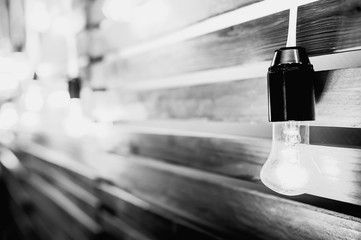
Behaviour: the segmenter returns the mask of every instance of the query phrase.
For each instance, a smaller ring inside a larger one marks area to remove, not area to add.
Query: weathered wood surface
[[[260,169],[267,158],[271,148],[271,142],[269,139],[251,138],[227,139],[193,137],[149,134],[134,133],[129,136],[129,147],[131,153],[179,165],[186,166],[237,178],[250,181],[255,181],[259,180],[259,175]],[[115,147],[114,152],[121,155],[125,153]]]
[[[208,69],[226,67],[272,59],[274,50],[285,45],[287,37],[288,11],[261,18],[182,42],[158,48],[130,56],[120,57],[105,64],[104,69],[107,73],[107,78],[120,81],[143,81]],[[306,47],[311,56],[342,51],[347,49],[361,46],[360,37],[361,33],[359,27],[361,20],[359,10],[360,4],[357,0],[349,1],[322,0],[303,6],[299,9],[298,44]]]
[[[197,223],[218,236],[222,236],[231,239],[238,237],[244,234],[254,235],[259,238],[276,239],[288,239],[295,233],[286,229],[296,229],[300,220],[306,225],[301,229],[297,229],[299,239],[326,239],[331,237],[335,239],[351,239],[360,237],[361,223],[358,218],[324,210],[305,204],[289,200],[272,195],[261,185],[208,173],[189,168],[162,163],[156,160],[131,156],[123,157],[108,154],[100,156],[101,164],[92,163],[99,172],[99,176],[108,181],[112,181],[118,186],[145,201],[190,221]],[[337,149],[321,147],[321,150],[315,147],[316,155],[321,157],[317,162],[321,164],[320,168],[326,173],[331,174],[329,181],[321,182],[326,189],[324,193],[318,192],[321,197],[327,192],[351,199],[354,193],[353,200],[358,205],[359,193],[350,191],[359,191],[359,186],[352,185],[352,181],[359,181],[359,164],[355,155],[360,154],[349,149]],[[201,153],[206,152],[207,144],[205,140],[204,148],[200,148],[198,158],[205,165],[213,160],[201,159]],[[339,176],[346,177],[346,171],[349,178],[337,183],[337,173],[332,172],[332,166],[341,171]],[[179,160],[178,164],[185,164],[183,158],[174,156],[173,163]],[[109,204],[109,200],[105,201],[104,194],[102,200],[118,211],[117,206],[112,199],[113,204]],[[168,154],[177,154],[175,145]],[[183,148],[179,143],[178,147],[186,153],[187,147]],[[322,205],[328,201],[315,199]],[[219,161],[227,161],[228,158],[218,157]],[[348,156],[353,156],[353,161],[348,161]],[[342,167],[337,163],[343,158]],[[303,216],[295,220],[294,216]],[[126,215],[125,208],[120,207]],[[41,158],[40,151],[36,156]],[[213,146],[208,146],[212,152]],[[257,225],[252,225],[255,221]]]
[[[34,225],[36,233],[43,237],[53,234],[52,239],[88,239],[93,235],[97,233],[100,229],[98,225],[92,218],[88,216],[65,195],[49,182],[24,166],[20,161],[14,168],[7,169],[5,178],[9,187],[11,196],[14,201],[19,206],[21,211],[35,221]],[[32,161],[32,159],[22,157],[22,161]],[[50,232],[43,231],[45,226]],[[53,171],[50,167],[49,172]]]
[[[126,236],[131,239],[181,239],[185,237],[197,239],[217,239],[201,230],[187,221],[154,207],[149,204],[126,193],[118,194],[113,196],[111,191],[107,191],[108,188],[102,187],[92,194],[95,196],[89,196],[90,192],[85,194],[86,189],[80,189],[77,187],[79,179],[76,178],[66,179],[67,173],[73,171],[64,166],[49,162],[41,159],[46,156],[44,147],[36,147],[35,143],[31,148],[38,150],[37,154],[23,152],[17,155],[21,156],[21,163],[24,168],[24,174],[30,175],[29,182],[33,183],[33,178],[38,189],[41,183],[45,186],[40,188],[54,193],[55,196],[44,194],[50,201],[61,193],[68,199],[60,206],[69,205],[62,210],[68,215],[70,200],[86,213],[90,217],[98,219],[106,231],[112,228],[111,232],[119,237],[119,235]],[[93,188],[97,187],[100,182],[94,179],[92,183]],[[59,222],[70,222],[61,218]],[[80,211],[73,211],[72,214],[75,214]],[[70,179],[74,184],[69,185]],[[123,194],[127,194],[127,196],[122,198]],[[41,205],[45,200],[39,201]],[[100,199],[95,202],[93,198]],[[33,198],[31,193],[29,199]],[[122,226],[115,223],[122,223]],[[116,227],[121,228],[116,231]],[[15,191],[18,193],[23,191]],[[55,151],[52,152],[56,155]],[[61,161],[57,163],[61,164]],[[108,210],[109,208],[114,210]]]
[[[361,2],[356,0],[336,1],[338,0],[322,0],[306,5],[300,6],[297,27],[297,38],[298,44],[305,47],[311,55],[316,55],[340,51],[349,48],[361,48],[361,32],[360,28],[361,20]]]
[[[272,59],[274,50],[285,45],[287,36],[288,11],[275,14],[258,19],[212,33],[183,42],[157,48],[153,50],[123,58],[119,58],[106,64],[103,70],[110,71],[110,77],[127,81],[147,80],[201,70],[224,67]]]
[[[259,182],[260,169],[270,153],[271,147],[271,140],[267,139],[246,137],[242,137],[231,139],[178,136],[134,133],[128,136],[128,141],[130,153],[148,157],[173,164],[185,166],[219,174],[235,178],[255,182]],[[314,161],[321,172],[317,179],[319,185],[309,192],[323,197],[351,203],[361,205],[361,180],[360,176],[361,164],[359,160],[361,157],[361,150],[350,148],[328,147],[317,145],[311,145],[310,150],[314,156]],[[119,150],[115,147],[114,152],[121,155],[129,153],[123,153],[124,146]],[[127,142],[122,142],[123,146]]]
[[[85,217],[84,213],[81,213],[78,208],[70,202],[67,198],[45,181],[36,175],[32,175],[28,180],[26,190],[29,194],[37,210],[38,211],[52,219],[52,223],[49,225],[56,225],[53,227],[62,229],[70,239],[88,239],[97,232],[98,225],[88,217]],[[86,218],[80,217],[79,213]]]
[[[265,78],[257,78],[228,82],[176,88],[133,92],[119,90],[115,89],[101,92],[94,92],[94,113],[101,108],[100,117],[105,116],[104,112],[110,112],[120,120],[182,120],[203,120],[241,122],[246,123],[267,123],[267,90]],[[316,76],[316,120],[312,125],[346,127],[361,127],[361,83],[360,79],[361,68],[351,68],[318,72]]]
[[[102,54],[125,46],[132,45],[161,36],[165,34],[173,32],[193,24],[217,15],[239,8],[261,1],[262,0],[234,0],[236,1],[202,0],[195,1],[189,0],[178,1],[160,0],[152,3],[139,4],[141,9],[148,10],[146,15],[143,14],[141,21],[127,21],[111,22],[100,28],[94,28],[81,35],[87,35],[93,44],[89,45],[89,50],[92,56],[98,56]],[[91,3],[89,7],[89,13],[88,26],[99,26],[104,16],[101,12],[103,1],[98,0]],[[165,19],[160,19],[160,21],[153,21],[157,19],[157,11],[160,7],[164,12],[160,14],[165,14]],[[79,45],[86,39],[80,39]],[[132,1],[136,4],[136,1]]]
[[[30,172],[36,173],[47,180],[51,185],[62,193],[86,214],[90,217],[95,217],[97,207],[99,203],[98,200],[94,194],[92,187],[92,185],[86,186],[77,178],[71,177],[71,176],[66,169],[56,168],[52,165],[42,160],[35,158],[31,155],[25,156],[25,154],[22,156],[25,158],[23,162],[25,168]]]
[[[201,222],[215,231],[225,233],[228,239],[240,237],[244,232],[262,239],[355,239],[361,238],[361,224],[360,219],[314,207],[309,205],[287,200],[258,191],[254,184],[215,175],[187,168],[179,167],[139,158],[129,158],[115,157],[109,160],[105,155],[103,159],[104,167],[108,169],[106,179],[114,181],[118,186],[151,203],[161,205],[170,211],[176,211],[181,215]]]
[[[148,236],[140,230],[136,229],[128,224],[128,223],[119,218],[113,216],[107,213],[101,213],[99,216],[100,220],[101,220],[103,225],[106,232],[111,234],[116,239],[138,240],[150,240],[155,239]],[[150,223],[151,226],[154,223]]]
[[[104,205],[105,212],[99,216],[104,217],[105,225],[113,229],[111,232],[118,232],[118,236],[124,229],[120,229],[116,230],[116,225],[112,224],[111,218],[130,227],[135,229],[152,239],[185,239],[202,239],[206,240],[217,239],[217,237],[205,232],[198,227],[196,222],[188,221],[174,214],[172,214],[155,205],[150,204],[108,183],[101,182],[98,186],[98,195]]]

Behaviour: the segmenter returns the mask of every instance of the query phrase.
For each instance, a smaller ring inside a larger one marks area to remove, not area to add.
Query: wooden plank
[[[41,210],[39,209],[35,213],[31,215],[31,220],[33,224],[35,227],[34,232],[35,230],[36,235],[40,236],[40,239],[45,240],[51,239],[58,240],[69,240],[74,239],[67,235],[62,229],[57,226],[56,221],[50,217]]]
[[[214,68],[227,67],[271,59],[274,50],[285,45],[287,36],[288,12],[284,11],[276,14],[240,24],[189,40],[132,55],[118,58],[109,62],[105,68],[109,71],[108,78],[125,82],[140,80],[144,81],[191,72]],[[357,0],[349,1],[324,0],[305,5],[299,9],[298,43],[307,47],[311,56],[342,51],[351,48],[358,48],[361,44],[357,35],[361,35],[358,27],[361,20],[357,10],[360,4]]]
[[[259,177],[260,169],[267,158],[271,148],[271,140],[258,138],[243,138],[235,139],[209,138],[163,135],[134,133],[129,135],[128,142],[131,153],[175,164],[204,170],[240,179],[251,181],[260,181]],[[124,154],[121,148],[115,147],[112,151],[120,155]]]
[[[35,173],[41,176],[47,180],[52,186],[56,188],[60,191],[69,199],[75,204],[85,213],[90,217],[95,217],[95,212],[98,205],[98,200],[95,196],[93,192],[92,186],[85,186],[75,178],[70,176],[66,172],[66,170],[59,168],[57,168],[39,159],[29,155],[24,159],[21,160],[24,162],[25,169],[26,167],[29,172]]]
[[[331,0],[320,0],[320,1],[299,7],[299,15],[297,27],[298,44],[305,47],[311,55],[316,55],[333,52],[338,52],[350,48],[361,49],[361,32],[359,27],[361,23],[360,9],[361,5],[360,1],[354,0],[343,1]]]
[[[151,203],[159,205],[168,210],[204,223],[211,227],[216,231],[222,232],[228,239],[239,238],[244,232],[263,239],[357,239],[361,237],[361,223],[360,219],[314,207],[309,205],[296,202],[269,195],[258,191],[256,186],[248,183],[190,169],[137,158],[125,158],[117,157],[111,160],[104,155],[102,163],[103,168],[107,173],[105,178],[113,180],[118,186]]]
[[[111,51],[113,56],[117,49],[121,55],[128,55],[143,52],[178,42],[184,41],[236,25],[289,9],[290,5],[289,1],[285,0],[280,0],[275,4],[269,1],[253,2],[248,6],[244,5],[231,11],[204,19],[179,30],[173,29],[168,32],[168,26],[174,23],[174,19],[180,16],[177,14],[183,10],[181,6],[178,6],[177,12],[171,15],[169,13],[169,9],[173,10],[169,3],[174,5],[172,1],[154,1],[150,3],[146,3],[136,9],[133,13],[135,17],[126,22],[110,23],[110,21],[103,21],[100,30],[89,32],[93,44],[90,45],[90,55],[97,56]],[[181,18],[187,22],[190,19],[191,9],[197,10],[191,16],[197,17],[201,13],[213,5],[210,1],[201,1],[196,3],[202,6],[199,10],[195,8],[199,6],[192,2],[192,6],[187,9],[186,15]],[[314,2],[319,0],[303,0],[296,3],[300,6]],[[142,10],[142,18],[138,19],[138,10]],[[233,4],[233,2],[222,3],[222,7]],[[163,33],[155,37],[147,36],[157,34],[158,30]],[[167,21],[160,20],[167,15]],[[90,18],[97,14],[90,13]],[[213,10],[217,11],[217,7]],[[169,27],[174,28],[174,26]]]
[[[36,236],[34,232],[34,223],[29,212],[24,209],[24,205],[19,205],[17,201],[11,197],[6,205],[9,210],[11,213],[13,220],[11,221],[15,221],[16,226],[20,231],[17,233],[21,236],[16,236],[22,239],[26,238],[29,239],[34,240],[39,239],[34,236]],[[9,219],[6,220],[9,221]]]
[[[98,194],[104,205],[103,210],[100,216],[104,216],[104,225],[105,229],[109,228],[114,229],[110,232],[119,232],[115,235],[129,235],[122,229],[115,230],[111,219],[113,219],[121,224],[126,224],[132,233],[133,229],[146,235],[153,239],[165,240],[168,239],[195,239],[214,240],[219,238],[203,231],[199,227],[196,223],[192,223],[158,207],[150,204],[108,183],[101,182],[98,186]]]
[[[68,209],[64,209],[51,199],[57,198],[56,194],[50,196],[43,193],[47,191],[45,188],[49,189],[49,185],[37,185],[45,182],[39,178],[39,177],[26,171],[26,175],[13,175],[8,171],[6,176],[9,183],[13,188],[11,189],[13,193],[11,195],[22,208],[26,203],[27,207],[31,207],[30,211],[22,213],[27,214],[31,217],[35,215],[39,221],[46,222],[48,229],[57,229],[53,231],[54,239],[58,239],[54,237],[58,234],[67,234],[69,238],[65,239],[75,239],[69,237],[74,235],[76,239],[85,239],[89,236],[91,231],[84,226],[81,223],[74,221],[74,215],[76,215],[76,211],[72,212],[67,212]],[[48,234],[39,229],[34,229],[38,235]],[[66,200],[63,199],[62,206],[68,204]],[[73,226],[69,225],[69,223],[77,223]],[[24,207],[21,211],[27,211]],[[19,195],[20,194],[27,197],[25,198]],[[75,226],[79,226],[78,230]],[[83,238],[85,234],[87,237]]]
[[[119,218],[117,218],[107,213],[101,213],[98,218],[102,221],[105,231],[109,233],[113,236],[120,239],[135,240],[149,240],[156,239],[146,235],[146,234],[138,230],[131,226],[126,222]]]
[[[62,229],[73,239],[87,239],[91,236],[95,234],[100,230],[98,225],[92,219],[87,216],[59,191],[54,188],[40,177],[36,175],[32,174],[27,183],[27,191],[31,197],[32,201],[45,215],[50,216],[55,220],[57,226]]]
[[[195,2],[191,0],[178,1],[172,0],[159,0],[152,3],[142,3],[138,6],[137,11],[141,10],[146,13],[142,15],[141,21],[134,19],[127,22],[122,21],[103,23],[102,27],[96,29],[92,28],[88,33],[92,42],[96,42],[98,50],[94,49],[91,51],[92,55],[98,55],[107,51],[115,50],[123,46],[131,45],[169,33],[217,15],[242,7],[261,1],[262,0],[238,0],[232,1],[202,0]],[[89,21],[89,25],[95,26],[100,25],[103,20],[102,7],[103,1],[98,0],[90,3]],[[163,14],[167,20],[157,18],[156,14]],[[160,7],[163,11],[158,13]]]
[[[113,155],[100,155],[101,162],[93,162],[94,168],[105,175],[99,175],[108,181],[113,181],[122,188],[130,192],[139,198],[191,221],[198,223],[214,230],[217,234],[221,233],[234,238],[245,233],[255,235],[261,238],[266,236],[266,239],[287,239],[294,233],[285,229],[296,229],[301,232],[297,236],[301,239],[326,239],[331,237],[335,239],[352,239],[360,236],[360,220],[349,216],[328,211],[265,194],[270,193],[259,185],[232,179],[183,167],[178,167],[149,159],[130,157],[125,158]],[[328,192],[342,194],[345,189],[351,194],[356,194],[355,199],[360,199],[359,187],[350,184],[354,180],[359,181],[358,166],[359,152],[350,152],[346,149],[339,149],[335,151],[331,148],[325,148],[316,154],[323,157],[318,161],[323,164],[325,170],[335,160],[343,159],[343,164],[339,169],[353,169],[349,173],[355,174],[351,181],[346,180],[338,184],[332,178],[328,183]],[[327,204],[327,200],[317,199],[312,200],[322,206]],[[358,154],[353,157],[354,162],[344,163],[352,154]],[[300,230],[296,228],[301,220],[305,228]],[[359,211],[352,207],[348,214],[355,214]],[[299,220],[290,221],[295,216],[302,216]],[[228,201],[223,201],[221,196],[226,196]],[[271,225],[271,221],[276,221],[276,226]],[[254,221],[260,224],[254,227]],[[341,189],[338,193],[335,189]],[[332,231],[337,228],[337,232]]]
[[[267,105],[266,78],[261,78],[236,81],[170,89],[131,92],[118,89],[94,93],[94,117],[104,118],[108,116],[110,120],[126,120],[130,121],[151,120],[204,120],[252,123],[267,123]],[[312,125],[324,126],[361,127],[361,84],[359,80],[361,68],[346,69],[318,72],[316,76],[316,120]]]
[[[146,80],[201,70],[231,66],[267,60],[271,59],[274,50],[285,45],[287,37],[288,11],[282,12],[238,25],[205,35],[186,41],[166,46],[132,56],[119,58],[106,64],[106,68],[110,71],[112,77],[124,81]]]
[[[31,204],[34,209],[30,212],[25,213],[30,214],[37,215],[41,214],[42,221],[46,221],[49,229],[53,227],[60,231],[53,231],[54,239],[64,239],[63,235],[56,237],[59,234],[67,234],[69,238],[66,239],[88,239],[88,237],[97,232],[99,227],[92,219],[83,212],[64,194],[58,190],[50,183],[36,174],[28,167],[35,167],[27,161],[34,162],[35,157],[27,157],[23,154],[18,162],[18,166],[14,169],[7,169],[6,174],[6,179],[11,188],[11,196],[22,206]],[[50,175],[52,173],[52,169],[47,169]],[[39,234],[45,234],[45,232],[39,232]],[[5,154],[2,154],[2,158],[4,158]],[[39,164],[34,166],[39,168]],[[65,180],[63,179],[58,179],[58,181]],[[21,209],[22,211],[26,211],[26,209]],[[37,170],[41,171],[41,168]]]
[[[229,82],[238,80],[242,80],[254,78],[261,78],[265,76],[268,70],[271,61],[262,61],[253,63],[228,67],[211,69],[162,78],[152,79],[148,81],[133,81],[135,82],[120,81],[112,75],[112,71],[107,69],[107,63],[97,63],[82,69],[88,73],[86,77],[90,79],[90,87],[95,91],[104,91],[107,89],[119,89],[131,91],[142,91],[160,89],[166,89],[200,85],[214,83]],[[351,68],[357,68],[361,66],[361,50],[355,51],[341,52],[330,54],[310,57],[310,61],[312,62],[315,71],[321,71],[342,69]]]
[[[76,160],[81,157],[76,155],[79,146],[74,146],[71,141],[67,150],[72,151],[76,150],[75,152],[75,156],[71,157],[69,155],[65,150],[64,141],[62,146],[61,150],[65,154],[59,154],[59,152],[53,150],[49,147],[45,147],[40,144],[34,144],[30,149],[27,145],[27,142],[20,138],[19,138],[16,144],[5,146],[13,151],[17,155],[19,159],[23,158],[25,153],[30,154],[34,156],[39,156],[35,153],[41,152],[41,160],[50,165],[54,166],[55,168],[66,169],[69,176],[73,178],[77,178],[78,182],[83,184],[86,189],[90,187],[95,177],[95,170],[84,164]],[[47,141],[51,139],[46,138]],[[55,138],[54,141],[59,139]],[[38,142],[37,140],[34,141]]]
[[[88,73],[87,78],[91,79],[90,86],[94,91],[104,91],[107,89],[119,89],[133,91],[140,91],[160,89],[166,89],[200,85],[205,84],[227,82],[255,78],[260,78],[265,76],[268,70],[271,61],[263,61],[244,65],[211,69],[202,71],[187,73],[179,75],[145,81],[126,82],[115,79],[111,81],[107,79],[112,79],[111,72],[103,71],[105,65],[101,63],[94,64],[90,67],[84,68]],[[309,58],[312,63],[315,71],[320,71],[341,69],[350,68],[356,68],[361,66],[361,51],[349,51],[311,57]]]
[[[130,152],[128,149],[126,154],[131,153],[170,163],[203,170],[239,179],[255,182],[260,182],[260,169],[271,151],[271,140],[267,139],[246,137],[241,137],[233,139],[193,137],[134,133],[127,136]],[[361,168],[361,164],[359,160],[361,156],[361,149],[333,147],[328,147],[317,145],[310,145],[310,150],[313,154],[314,160],[320,171],[320,176],[316,177],[319,185],[310,191],[311,194],[346,202],[361,205],[361,179],[359,175]],[[121,155],[125,154],[123,150],[126,142],[122,142],[120,148],[114,147],[113,152]],[[317,138],[316,140],[323,142],[324,139]],[[336,189],[335,186],[341,186]],[[330,135],[326,133],[326,137]]]

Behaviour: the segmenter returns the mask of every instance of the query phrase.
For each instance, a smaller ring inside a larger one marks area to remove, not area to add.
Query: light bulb
[[[273,123],[273,136],[271,153],[262,168],[260,177],[264,184],[271,189],[279,193],[287,195],[299,195],[307,192],[311,185],[318,182],[315,179],[317,172],[317,167],[314,163],[309,146],[309,126],[308,121],[315,121],[315,107],[314,84],[315,76],[312,64],[310,62],[305,49],[301,47],[285,47],[276,51],[267,75],[269,121]]]
[[[283,122],[273,122],[273,136],[271,153],[262,168],[260,177],[263,183],[272,190],[285,195],[298,195],[306,193],[306,192],[313,180],[317,170],[313,160],[312,154],[309,149],[309,124],[305,121],[287,121]]]
[[[37,112],[42,110],[44,103],[43,95],[41,87],[38,83],[34,82],[32,82],[25,93],[24,98],[24,103],[25,107],[27,110]]]
[[[83,136],[89,132],[91,127],[90,122],[83,114],[81,103],[79,98],[73,98],[70,100],[69,107],[69,111],[67,115],[64,120],[63,126],[64,126],[65,133],[69,136],[75,138],[79,138]]]
[[[54,91],[50,93],[47,97],[47,104],[49,108],[64,108],[68,106],[70,101],[70,97],[68,92],[64,90],[57,90],[59,91]]]

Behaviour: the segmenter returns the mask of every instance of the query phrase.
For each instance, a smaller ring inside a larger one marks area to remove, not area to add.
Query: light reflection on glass
[[[83,111],[81,105],[80,99],[74,98],[70,100],[70,102],[68,112],[68,113],[64,120],[63,126],[66,134],[71,137],[78,138],[84,136],[91,128],[91,122],[87,119],[84,116]]]
[[[47,97],[47,104],[49,108],[64,108],[69,105],[70,101],[70,97],[68,92],[64,90],[62,91],[55,91],[50,93]]]

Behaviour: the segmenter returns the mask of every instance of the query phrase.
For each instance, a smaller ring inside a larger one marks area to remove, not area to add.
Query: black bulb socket
[[[287,47],[276,50],[272,63],[268,70],[267,78],[268,98],[268,114],[270,122],[291,121],[310,121],[315,120],[315,98],[314,89],[315,73],[312,65],[310,62],[305,48],[296,46],[297,47]]]
[[[70,97],[71,98],[80,98],[81,82],[80,78],[78,77],[74,78],[73,78],[68,81],[68,89]]]

